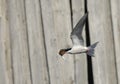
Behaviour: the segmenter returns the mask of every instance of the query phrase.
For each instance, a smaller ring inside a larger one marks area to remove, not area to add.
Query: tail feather
[[[90,56],[94,56],[94,51],[96,50],[94,50],[97,45],[99,42],[97,42],[88,47],[88,52],[86,53]]]

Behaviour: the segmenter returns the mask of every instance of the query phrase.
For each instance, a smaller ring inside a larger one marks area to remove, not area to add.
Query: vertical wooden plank
[[[120,12],[118,11],[120,11],[119,7],[120,9],[119,3],[120,5],[120,1],[118,0],[111,0],[111,6],[112,20],[113,28],[114,36],[115,50],[116,59],[117,71],[118,80],[118,84],[120,84],[120,55],[119,57],[120,53],[120,17],[119,16]]]
[[[29,51],[30,55],[31,65],[32,78],[33,84],[49,84],[48,72],[47,68],[48,69],[47,67],[46,60],[45,48],[44,44],[44,40],[42,26],[41,17],[40,4],[39,0],[26,0],[26,8],[27,24],[28,29],[29,45]]]
[[[3,0],[0,0],[0,18],[1,16],[2,10],[1,7],[2,9],[1,1]]]
[[[71,24],[70,9],[69,0],[41,0],[42,12],[44,28],[45,39],[47,52],[48,63],[49,67],[50,79],[51,84],[74,84],[74,67],[73,56],[67,55],[65,55],[66,60],[64,60],[58,55],[59,49],[64,48],[70,47],[71,45],[70,34],[72,27],[71,29]]]
[[[75,58],[75,80],[76,84],[88,84],[88,79],[87,74],[88,76],[87,71],[87,61],[86,54],[78,54],[80,55],[76,55]],[[73,18],[72,16],[73,22],[73,27],[75,27],[75,26],[80,19],[84,14],[85,10],[84,5],[85,4],[84,0],[72,0],[72,10]],[[85,36],[85,29],[84,27],[83,36]],[[84,40],[84,44],[86,44],[85,38]]]
[[[11,60],[10,45],[9,28],[8,25],[9,27],[7,12],[7,1],[5,0],[0,0],[0,84],[13,84],[12,68]]]
[[[6,70],[5,71],[5,66],[4,62],[5,64],[4,60],[5,61],[3,56],[5,56],[3,43],[3,39],[1,37],[0,40],[0,47],[1,45],[0,52],[0,67],[1,65],[0,70],[0,80],[1,78],[0,83],[2,84],[6,84],[5,72]],[[2,32],[1,21],[1,17],[0,19],[0,37],[2,36]]]
[[[28,51],[27,36],[26,31],[27,33],[26,28],[25,15],[24,11],[25,13],[24,6],[24,0],[10,0],[10,1],[8,0],[8,5],[9,19],[10,27],[11,43],[11,51],[12,59],[14,75],[14,84],[31,84],[30,74],[29,65],[30,67],[29,62]]]
[[[3,84],[13,84],[12,71],[11,57],[10,52],[10,45],[9,41],[10,43],[9,36],[8,27],[4,27],[8,24],[4,23],[4,20],[0,18],[1,22],[0,20],[0,67],[1,65],[0,70],[0,83]]]
[[[98,1],[94,0],[90,0],[92,1],[88,1],[89,20],[90,36],[91,44],[97,41],[99,41],[99,43],[95,50],[95,57],[92,59],[93,63],[93,68],[94,80],[95,84],[117,84],[116,72],[115,68],[116,70],[115,63],[115,55],[114,48],[113,35],[111,19],[110,8],[110,1],[108,0],[96,0]]]

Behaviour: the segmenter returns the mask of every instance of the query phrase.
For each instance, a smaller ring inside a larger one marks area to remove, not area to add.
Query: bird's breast
[[[72,49],[68,51],[68,53],[73,54],[83,53],[87,51],[87,48],[81,47],[73,47]]]

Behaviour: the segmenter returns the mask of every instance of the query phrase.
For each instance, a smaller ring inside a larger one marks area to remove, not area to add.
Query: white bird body
[[[88,48],[87,47],[79,46],[73,46],[71,50],[67,51],[69,54],[77,54],[84,53],[88,51]]]
[[[83,36],[82,38],[82,33],[83,27],[85,23],[88,16],[88,13],[86,13],[80,20],[75,27],[71,33],[71,35],[70,35],[73,45],[73,47],[72,48],[62,49],[61,49],[59,53],[62,57],[65,53],[68,54],[75,54],[86,53],[90,56],[94,56],[94,49],[98,43],[98,42],[95,43],[88,47],[87,47],[83,45],[84,43]]]

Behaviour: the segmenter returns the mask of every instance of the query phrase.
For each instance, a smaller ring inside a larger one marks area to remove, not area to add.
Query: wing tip
[[[84,16],[87,18],[89,13],[90,12],[86,12]]]
[[[89,14],[89,11],[85,12],[88,14]]]

